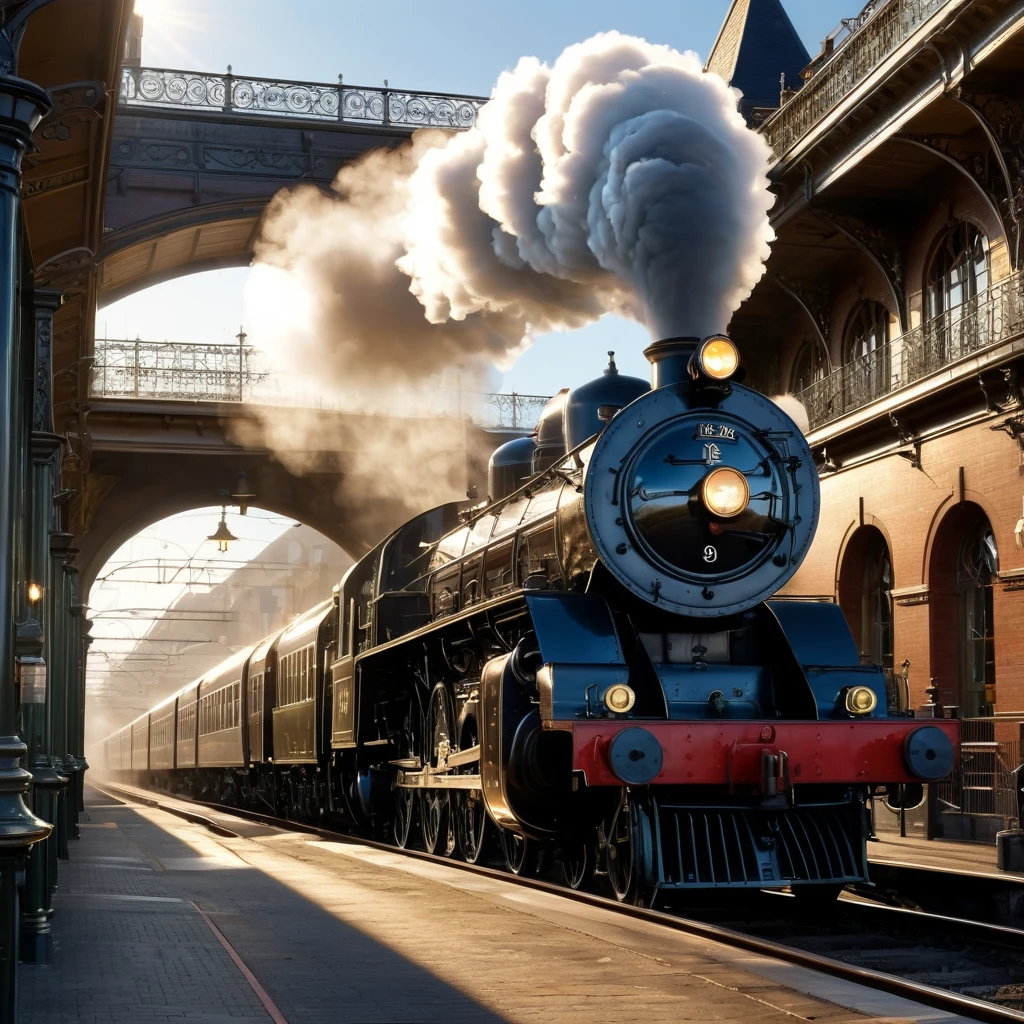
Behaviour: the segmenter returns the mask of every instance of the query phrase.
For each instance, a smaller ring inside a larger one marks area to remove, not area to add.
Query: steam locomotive
[[[453,503],[424,512],[391,534],[350,569],[330,600],[216,668],[105,741],[105,765],[113,776],[280,814],[334,821],[352,831],[475,861],[500,853],[513,873],[535,872],[552,855],[573,888],[602,875],[620,900],[648,900],[665,890],[790,887],[795,894],[826,895],[866,878],[867,796],[940,779],[954,767],[957,722],[922,722],[890,706],[881,668],[863,664],[837,604],[773,598],[806,556],[819,517],[818,475],[805,436],[777,405],[743,384],[737,348],[726,336],[661,340],[647,350],[654,386],[608,369],[601,378],[550,401],[533,436],[504,444],[490,460],[488,501],[467,510]]]

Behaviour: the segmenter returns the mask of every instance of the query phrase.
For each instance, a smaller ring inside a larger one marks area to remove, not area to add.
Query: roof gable
[[[779,105],[780,77],[785,74],[787,87],[797,88],[801,85],[800,72],[811,60],[780,0],[733,0],[706,64],[706,70],[717,74],[743,93],[741,108],[746,111],[753,107],[775,107]]]

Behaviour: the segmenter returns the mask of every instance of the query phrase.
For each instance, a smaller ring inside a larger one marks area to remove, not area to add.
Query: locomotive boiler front
[[[810,450],[800,429],[775,403],[732,379],[738,362],[734,345],[722,336],[708,339],[670,339],[653,344],[645,353],[652,363],[654,389],[633,402],[607,424],[586,461],[581,507],[565,510],[562,523],[567,563],[578,571],[589,571],[599,559],[615,580],[635,596],[668,612],[695,618],[721,617],[748,610],[776,593],[793,576],[808,551],[819,516],[820,490]]]

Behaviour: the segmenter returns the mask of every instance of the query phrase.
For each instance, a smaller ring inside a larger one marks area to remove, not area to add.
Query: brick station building
[[[1015,766],[1024,711],[1024,551],[1020,550],[1024,465],[1024,252],[1024,3],[998,0],[878,0],[842,25],[795,74],[794,33],[779,0],[735,0],[709,59],[709,67],[759,97],[744,110],[774,149],[772,222],[777,236],[765,276],[729,326],[760,389],[794,393],[805,406],[822,488],[822,521],[810,555],[787,589],[790,595],[837,599],[848,617],[864,659],[884,666],[896,700],[906,677],[911,708],[928,703],[927,687],[934,680],[937,703],[958,709],[967,739],[1000,743],[1001,767]],[[781,95],[762,108],[766,80],[780,81],[785,73]]]

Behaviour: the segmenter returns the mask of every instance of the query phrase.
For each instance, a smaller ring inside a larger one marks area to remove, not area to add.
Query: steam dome
[[[518,489],[532,474],[532,461],[536,443],[532,437],[520,437],[507,442],[499,447],[492,453],[488,465],[488,495],[494,501],[500,500]]]
[[[649,390],[650,386],[645,380],[620,374],[614,360],[614,352],[609,351],[609,364],[601,376],[569,392],[565,400],[563,415],[563,433],[566,450],[571,451],[589,438],[603,430],[605,426],[618,411]]]

